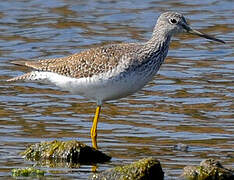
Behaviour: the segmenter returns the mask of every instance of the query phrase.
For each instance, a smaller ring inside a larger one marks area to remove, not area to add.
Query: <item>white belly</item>
[[[42,72],[34,71],[35,75],[35,78],[30,80],[39,81],[45,83],[53,84],[61,88],[74,94],[78,94],[97,101],[100,105],[104,101],[117,99],[134,93],[141,89],[149,80],[151,80],[153,75],[149,77],[145,77],[145,74],[141,73],[136,74],[135,72],[124,74],[115,73],[111,72],[110,74],[106,73],[105,75],[97,75],[87,78],[73,78],[61,75],[51,72]]]

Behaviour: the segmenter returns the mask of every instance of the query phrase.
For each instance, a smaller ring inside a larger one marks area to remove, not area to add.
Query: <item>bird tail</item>
[[[36,80],[36,76],[39,74],[35,73],[38,71],[33,71],[28,73],[27,73],[20,76],[15,77],[7,80],[7,82],[20,81],[32,81]],[[35,68],[34,66],[35,62],[33,61],[29,61],[21,60],[19,61],[11,61],[10,63],[21,66],[32,67],[30,68]]]
[[[36,76],[31,72],[24,74],[20,76],[19,76],[6,80],[8,82],[23,81],[29,80],[33,79],[33,76]]]
[[[21,66],[28,66],[27,63],[27,61],[21,60],[19,61],[11,61],[10,63]]]

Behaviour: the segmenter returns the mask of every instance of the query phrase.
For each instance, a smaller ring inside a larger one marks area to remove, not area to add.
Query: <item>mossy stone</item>
[[[110,180],[108,179],[115,180],[162,180],[164,177],[164,173],[162,170],[160,163],[157,159],[156,159],[152,157],[148,158],[145,158],[131,164],[122,166],[118,166],[114,168],[109,169],[100,173],[93,174],[89,179],[92,180]]]
[[[25,150],[25,151],[21,153],[21,155],[30,160],[35,161],[39,161],[45,159],[53,160],[59,162],[63,161],[75,163],[100,163],[108,161],[112,158],[111,157],[96,149],[92,147],[85,145],[85,144],[75,140],[66,141],[62,141],[54,140],[55,141],[37,143],[32,145]]]
[[[206,159],[200,163],[200,166],[186,166],[184,169],[182,176],[184,179],[193,180],[233,180],[234,178],[234,170],[228,169],[222,166],[220,162],[213,159]]]

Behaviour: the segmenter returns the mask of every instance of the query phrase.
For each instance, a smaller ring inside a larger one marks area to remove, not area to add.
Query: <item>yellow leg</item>
[[[101,108],[101,106],[97,106],[95,116],[93,120],[93,124],[91,130],[91,132],[92,144],[95,149],[98,149],[97,144],[97,126],[100,112]]]

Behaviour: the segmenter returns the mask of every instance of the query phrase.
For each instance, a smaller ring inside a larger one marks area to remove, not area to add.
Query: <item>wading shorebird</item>
[[[208,39],[223,43],[226,42],[193,29],[188,25],[183,15],[176,12],[166,12],[160,15],[154,28],[152,36],[147,42],[139,43],[132,43],[112,44],[91,49],[65,57],[35,61],[13,61],[12,63],[29,67],[36,70],[8,80],[9,81],[15,81],[40,82],[54,85],[72,93],[81,95],[97,102],[97,106],[91,130],[92,146],[97,149],[97,125],[102,104],[106,101],[125,97],[138,91],[148,83],[154,76],[156,74],[167,55],[172,36],[178,33],[187,32]]]

